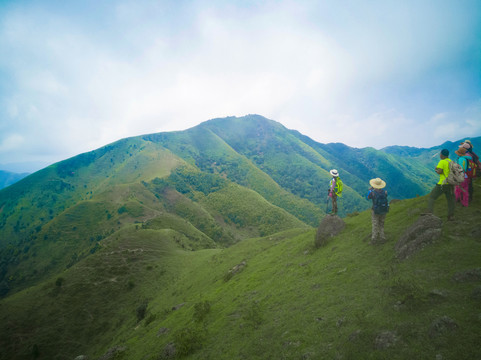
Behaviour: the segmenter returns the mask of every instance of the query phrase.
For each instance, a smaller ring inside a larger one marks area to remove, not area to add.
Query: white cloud
[[[0,145],[0,152],[5,151],[18,151],[25,142],[25,138],[22,135],[18,134],[10,134],[5,137],[5,138],[1,140]]]
[[[462,56],[472,58],[472,32],[480,28],[475,9],[464,6],[384,2],[367,5],[351,1],[341,6],[336,2],[270,1],[255,4],[194,1],[189,2],[119,1],[96,7],[95,16],[85,16],[93,11],[89,2],[76,4],[75,10],[50,4],[34,6],[28,2],[9,8],[0,18],[0,53],[9,55],[0,58],[0,74],[8,74],[9,85],[8,92],[0,88],[0,129],[21,134],[26,141],[18,158],[41,154],[57,160],[98,147],[123,137],[154,132],[184,129],[214,117],[259,113],[322,142],[343,142],[349,145],[381,147],[394,144],[423,146],[427,139],[441,142],[469,128],[479,133],[480,104],[474,105],[467,94],[473,89],[480,91],[480,84],[467,86],[457,74],[441,77],[437,73],[451,72]],[[462,105],[450,92],[454,78],[467,99]],[[458,116],[464,120],[451,135],[445,131]],[[0,152],[0,163],[13,156],[5,149]]]

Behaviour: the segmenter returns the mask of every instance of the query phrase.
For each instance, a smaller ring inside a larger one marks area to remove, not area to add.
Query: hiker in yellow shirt
[[[440,154],[441,159],[437,165],[435,170],[440,176],[439,180],[431,192],[429,197],[428,204],[428,211],[433,214],[434,204],[435,200],[442,194],[444,193],[447,201],[448,209],[448,221],[454,220],[454,210],[455,206],[454,185],[449,184],[445,181],[449,174],[449,162],[451,162],[451,159],[449,159],[449,152],[447,149],[443,149]]]

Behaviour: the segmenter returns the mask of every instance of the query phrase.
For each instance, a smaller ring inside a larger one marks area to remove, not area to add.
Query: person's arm
[[[367,197],[368,200],[372,198],[372,194],[371,196],[373,189],[374,188],[370,188],[368,192]]]
[[[337,181],[333,178],[330,183],[330,186],[328,192],[331,193],[332,193],[335,187],[335,181]]]
[[[442,160],[440,161],[439,162],[435,168],[436,173],[438,174],[442,174],[443,173],[443,169],[444,168],[438,167],[443,165]]]

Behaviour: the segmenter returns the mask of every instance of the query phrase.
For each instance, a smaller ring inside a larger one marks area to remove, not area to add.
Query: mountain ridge
[[[344,183],[343,197],[339,201],[341,216],[362,211],[370,206],[364,195],[369,179],[380,176],[387,182],[390,197],[402,199],[427,194],[435,180],[433,148],[415,158],[408,158],[370,148],[358,149],[342,144],[321,144],[272,120],[257,115],[212,119],[187,130],[138,136],[119,140],[96,150],[78,155],[47,167],[0,191],[0,289],[1,295],[20,289],[85,257],[97,249],[102,239],[130,223],[143,223],[160,216],[172,216],[167,223],[175,223],[177,217],[190,219],[189,223],[210,239],[202,243],[229,245],[248,237],[265,236],[290,226],[316,226],[328,208],[327,187],[330,179],[329,168],[338,168]],[[60,240],[69,245],[50,262],[38,261],[37,248],[43,254],[49,253],[45,249],[55,247]],[[89,210],[73,217],[68,213],[81,204],[88,210],[91,201],[105,212],[97,215],[98,221],[94,221]],[[195,242],[202,238],[187,230],[176,238],[187,247],[199,249]],[[278,215],[277,219],[262,216],[258,209]],[[88,233],[81,230],[84,224],[92,224]],[[51,226],[55,221],[63,224],[56,228]],[[472,140],[475,146],[481,138]]]
[[[429,266],[450,274],[481,266],[475,255],[480,243],[474,220],[481,204],[477,198],[471,208],[458,208],[459,222],[444,225],[439,243],[409,262],[411,268],[393,259],[392,247],[401,234],[416,220],[428,200],[424,196],[437,180],[433,169],[439,147],[410,154],[410,150],[394,148],[382,151],[371,148],[358,149],[342,144],[322,144],[259,115],[214,119],[184,131],[144,135],[124,139],[49,166],[0,191],[0,347],[8,352],[0,354],[10,359],[72,358],[83,353],[95,358],[114,350],[118,359],[157,359],[174,358],[166,353],[173,342],[179,358],[216,358],[220,353],[227,358],[319,358],[323,352],[333,358],[352,358],[356,352],[391,358],[416,357],[410,346],[423,355],[436,356],[436,351],[450,357],[464,345],[476,356],[476,336],[466,331],[477,326],[476,320],[469,321],[476,301],[474,286],[450,284],[448,275],[433,273]],[[329,169],[336,166],[346,186],[340,205],[347,229],[326,248],[314,250],[314,229],[325,215]],[[390,197],[409,198],[393,203],[385,225],[389,243],[381,248],[366,245],[370,230],[369,202],[363,197],[370,178],[379,176],[387,181]],[[446,313],[457,320],[461,335],[443,334],[433,341],[422,329]],[[403,340],[383,353],[371,346],[384,327]],[[435,213],[446,213],[445,202],[436,202]],[[467,310],[452,308],[463,299],[468,299]],[[428,302],[436,314],[424,311]],[[389,323],[390,316],[397,321],[394,326]],[[452,344],[452,339],[460,340],[460,345]],[[481,138],[474,138],[475,148]],[[481,191],[478,181],[475,193]]]

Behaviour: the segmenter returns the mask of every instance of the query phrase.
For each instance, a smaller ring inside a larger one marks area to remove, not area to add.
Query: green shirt
[[[436,183],[442,185],[447,177],[448,177],[450,171],[449,168],[449,162],[451,162],[451,159],[447,158],[439,161],[438,165],[435,167],[441,169],[444,171],[440,174],[440,179],[438,183]]]

